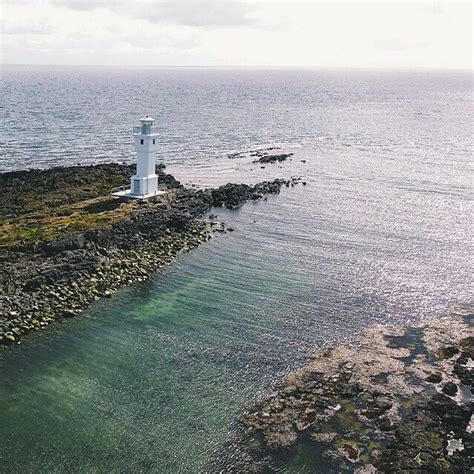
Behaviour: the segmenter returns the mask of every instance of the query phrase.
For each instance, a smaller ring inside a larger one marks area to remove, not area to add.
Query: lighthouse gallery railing
[[[134,126],[132,130],[133,135],[143,134],[148,135],[153,134],[157,134],[158,132],[158,128],[153,126]]]

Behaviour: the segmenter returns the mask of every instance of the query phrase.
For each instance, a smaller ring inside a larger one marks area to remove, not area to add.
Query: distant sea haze
[[[134,162],[131,129],[144,114],[153,115],[160,130],[158,159],[183,183],[212,187],[227,182],[257,182],[278,177],[301,176],[308,185],[284,188],[281,194],[233,211],[215,211],[236,230],[221,236],[183,256],[155,279],[120,290],[110,299],[100,301],[61,329],[36,333],[26,345],[2,355],[2,388],[0,395],[0,438],[9,440],[9,454],[1,456],[6,471],[94,470],[172,472],[205,472],[225,445],[235,417],[278,376],[301,364],[317,345],[355,340],[363,329],[376,323],[404,325],[427,314],[437,314],[472,302],[470,261],[473,206],[469,164],[472,159],[472,75],[464,72],[354,72],[303,70],[60,68],[6,67],[2,79],[4,127],[0,130],[0,171],[117,161]],[[295,154],[283,163],[255,164],[250,150],[274,148]],[[18,422],[10,423],[12,405]]]

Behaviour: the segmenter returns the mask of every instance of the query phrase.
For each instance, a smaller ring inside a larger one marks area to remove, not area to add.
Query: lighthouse
[[[156,154],[158,146],[158,135],[156,129],[153,125],[154,119],[148,115],[140,120],[141,125],[133,127],[134,146],[137,156],[136,174],[132,176],[131,180],[130,189],[113,190],[112,194],[116,196],[140,199],[146,199],[160,194],[164,194],[164,191],[158,191],[158,177],[156,173]]]
[[[137,154],[137,164],[136,173],[131,179],[131,189],[130,196],[142,198],[155,195],[158,189],[158,177],[156,173],[157,134],[153,126],[154,119],[148,115],[140,120],[141,125],[137,127],[133,127],[133,131],[135,150]]]

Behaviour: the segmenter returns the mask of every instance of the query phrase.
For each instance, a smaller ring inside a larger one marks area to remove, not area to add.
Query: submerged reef
[[[258,154],[254,155],[260,157],[256,160],[254,160],[254,163],[271,163],[284,161],[288,158],[294,155],[292,154],[294,153],[282,153],[280,154]]]
[[[456,473],[469,471],[473,453],[473,425],[470,401],[473,388],[474,339],[470,332],[474,311],[470,309],[424,320],[417,326],[405,328],[378,326],[369,328],[356,346],[341,345],[317,352],[306,366],[291,373],[277,383],[271,396],[257,402],[240,416],[239,429],[226,447],[226,452],[217,464],[217,468],[232,472],[271,472],[289,469],[293,472],[437,472]]]
[[[157,168],[161,188],[168,189],[167,193],[147,201],[123,200],[109,195],[112,188],[127,183],[134,172],[134,166],[117,164],[24,171],[0,174],[0,211],[2,219],[0,245],[0,348],[19,342],[22,336],[30,331],[44,329],[52,322],[76,315],[92,302],[102,297],[108,297],[121,286],[146,279],[162,266],[168,264],[180,253],[188,250],[211,238],[213,232],[226,232],[226,225],[204,215],[213,207],[235,208],[250,200],[258,200],[271,193],[279,193],[282,185],[293,184],[299,180],[275,180],[254,185],[228,184],[217,189],[201,190],[186,189],[172,176]]]
[[[285,161],[290,158],[295,154],[291,152],[289,153],[279,152],[281,153],[275,153],[276,150],[281,150],[281,147],[268,147],[259,149],[243,151],[232,153],[226,156],[231,159],[247,157],[256,158],[252,163],[260,163],[265,164],[270,163],[281,162]],[[302,160],[300,161],[304,162],[307,160]]]

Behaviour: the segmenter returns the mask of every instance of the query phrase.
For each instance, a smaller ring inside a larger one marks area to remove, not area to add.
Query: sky
[[[263,66],[361,68],[417,68],[472,69],[472,33],[473,9],[470,2],[432,1],[412,2],[358,1],[338,2],[257,1],[249,2],[223,1],[185,1],[161,2],[150,0],[123,1],[103,0],[0,0],[1,64],[122,65],[147,66]]]

